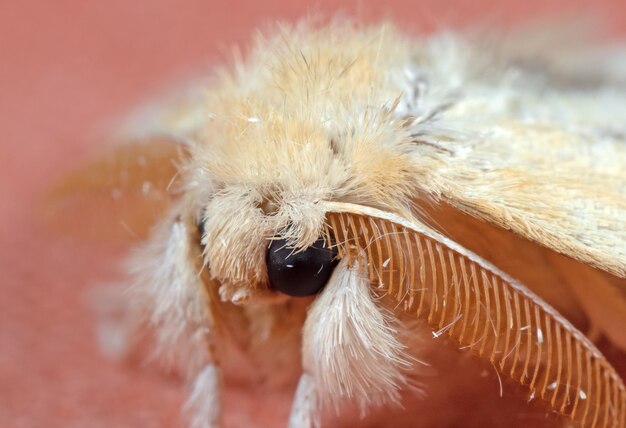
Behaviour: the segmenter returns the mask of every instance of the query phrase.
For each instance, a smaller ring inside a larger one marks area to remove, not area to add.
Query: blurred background
[[[407,31],[415,33],[475,23],[505,28],[514,24],[540,18],[597,15],[604,23],[601,29],[607,39],[626,35],[626,1],[557,0],[527,1],[470,0],[445,2],[440,0],[334,1],[246,1],[154,0],[150,1],[4,0],[0,2],[0,190],[0,427],[179,427],[179,409],[184,397],[179,382],[154,372],[103,358],[96,345],[94,316],[87,303],[87,290],[114,277],[121,249],[61,239],[46,232],[37,221],[42,193],[61,175],[98,150],[96,143],[103,130],[135,105],[225,60],[232,44],[245,44],[254,29],[279,19],[292,21],[312,11],[330,15],[339,11],[365,21],[390,18]],[[228,426],[258,426],[262,418],[284,424],[287,408],[263,406],[230,396],[240,410],[227,418]]]

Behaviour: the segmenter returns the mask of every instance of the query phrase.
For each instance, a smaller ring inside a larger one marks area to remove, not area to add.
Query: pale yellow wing
[[[181,89],[152,103],[138,109],[109,133],[108,139],[109,143],[101,154],[86,162],[51,186],[43,203],[42,212],[44,220],[53,230],[82,239],[95,240],[103,243],[124,244],[145,239],[153,226],[163,215],[180,193],[183,180],[179,168],[188,157],[188,144],[203,127],[206,119],[204,110],[205,82],[196,81],[186,89]]]
[[[621,277],[626,277],[626,135],[612,134],[610,129],[589,129],[587,134],[583,131],[569,131],[551,123],[538,124],[509,119],[494,121],[476,131],[476,135],[450,148],[450,154],[436,160],[440,163],[431,169],[429,177],[433,184],[429,189],[451,205],[467,213],[513,231],[526,238]]]
[[[626,56],[615,47],[611,50],[588,41],[588,32],[573,25],[554,25],[497,38],[489,37],[462,39],[451,37],[436,37],[416,52],[416,82],[410,84],[420,89],[402,113],[415,118],[411,124],[416,145],[414,160],[418,177],[417,184],[428,194],[472,215],[511,230],[526,238],[621,277],[626,277]]]
[[[81,239],[97,241],[101,243],[122,244],[145,239],[156,221],[163,215],[176,197],[179,185],[177,181],[178,173],[178,163],[184,155],[184,150],[179,143],[169,140],[148,140],[119,145],[70,173],[51,188],[46,196],[41,212],[48,227],[57,232]]]

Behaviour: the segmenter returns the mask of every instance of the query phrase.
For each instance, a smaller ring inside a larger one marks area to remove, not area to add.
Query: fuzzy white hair
[[[404,352],[404,348],[397,338],[392,314],[386,312],[376,304],[366,272],[358,265],[350,266],[345,258],[339,263],[322,293],[310,307],[303,331],[303,368],[311,377],[316,396],[315,401],[320,407],[316,413],[332,405],[337,411],[342,402],[351,401],[358,405],[363,415],[370,406],[398,402],[400,397],[399,391],[407,385],[406,371],[412,367],[410,359]]]

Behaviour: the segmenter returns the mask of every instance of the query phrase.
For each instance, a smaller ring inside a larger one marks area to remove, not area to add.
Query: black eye
[[[200,220],[199,220],[197,224],[198,235],[199,243],[202,248],[204,248],[204,245],[202,244],[202,240],[204,236],[205,232],[205,230],[204,221]]]
[[[321,237],[312,245],[303,251],[294,252],[293,248],[288,248],[285,240],[281,239],[272,241],[266,255],[266,262],[270,284],[272,288],[290,296],[298,297],[314,295],[324,287],[337,263],[335,249],[331,250]]]

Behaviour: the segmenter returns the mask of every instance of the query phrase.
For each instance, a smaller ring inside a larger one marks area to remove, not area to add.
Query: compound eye
[[[197,222],[198,242],[201,248],[204,249],[204,245],[202,242],[205,232],[205,227],[204,222],[202,219]]]
[[[330,248],[323,238],[319,238],[313,245],[302,251],[296,252],[293,248],[289,248],[286,241],[282,239],[272,240],[266,255],[266,262],[270,284],[272,288],[290,296],[299,297],[315,295],[321,291],[329,279],[332,272],[338,261],[336,250]]]

